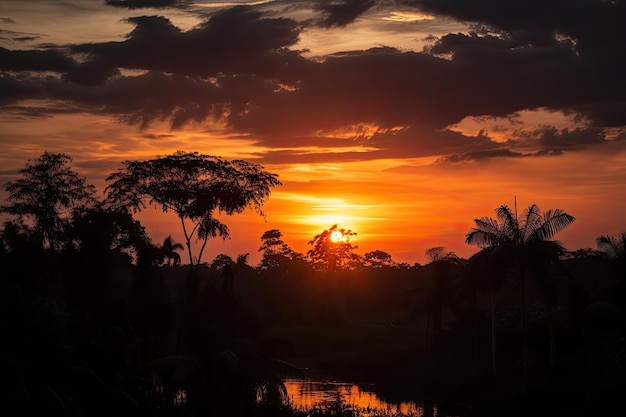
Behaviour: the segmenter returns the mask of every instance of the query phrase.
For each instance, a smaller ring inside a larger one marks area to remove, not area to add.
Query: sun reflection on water
[[[318,381],[295,379],[287,379],[283,381],[287,390],[290,402],[294,409],[308,411],[319,409],[327,409],[340,406],[355,412],[354,414],[364,417],[396,416],[424,417],[424,408],[421,404],[413,402],[389,403],[379,398],[375,393],[368,391],[366,386],[360,386],[346,382],[328,381]],[[436,409],[432,415],[436,416]]]

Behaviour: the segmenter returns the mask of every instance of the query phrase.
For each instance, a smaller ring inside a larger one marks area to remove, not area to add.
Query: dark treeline
[[[253,164],[179,152],[170,156],[143,162],[128,162],[109,179],[106,197],[98,199],[94,188],[70,168],[68,155],[46,153],[27,164],[19,179],[4,185],[10,197],[1,210],[14,217],[3,225],[0,238],[2,360],[3,376],[2,398],[6,410],[61,416],[177,415],[262,416],[297,415],[289,406],[281,376],[304,373],[306,368],[359,381],[377,382],[381,394],[391,399],[432,401],[440,404],[438,415],[445,415],[445,407],[463,404],[461,415],[597,415],[621,406],[621,388],[626,378],[626,292],[626,234],[598,236],[597,248],[568,251],[552,238],[575,220],[563,210],[541,211],[535,204],[518,213],[504,205],[496,210],[496,218],[479,218],[465,241],[482,249],[469,259],[462,259],[440,247],[426,249],[427,264],[398,264],[382,249],[358,256],[349,238],[356,233],[334,225],[311,239],[308,253],[298,253],[288,246],[279,230],[269,230],[259,237],[260,264],[250,266],[247,253],[234,259],[224,254],[202,263],[202,251],[208,239],[228,236],[228,227],[212,219],[216,211],[234,214],[249,206],[259,210],[271,187],[280,184],[274,175]],[[186,241],[154,243],[132,213],[151,202],[179,215]],[[192,254],[191,242],[199,240],[201,249]]]

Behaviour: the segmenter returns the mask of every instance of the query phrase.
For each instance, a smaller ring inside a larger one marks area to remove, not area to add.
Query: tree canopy
[[[282,233],[277,229],[272,229],[265,232],[261,235],[262,244],[259,249],[263,254],[259,267],[262,269],[271,269],[278,268],[286,262],[303,256],[296,252],[286,243],[282,239]]]
[[[123,207],[137,212],[152,204],[159,205],[164,212],[173,211],[180,219],[188,252],[190,264],[194,266],[194,258],[191,247],[192,238],[198,240],[202,243],[195,261],[196,268],[200,265],[202,253],[209,238],[220,236],[225,239],[229,236],[229,228],[214,217],[219,212],[229,215],[243,212],[246,208],[252,208],[264,217],[262,206],[269,195],[272,188],[281,184],[276,175],[265,171],[262,166],[242,160],[226,160],[216,156],[178,151],[172,154],[145,161],[125,161],[120,169],[106,178],[110,183],[107,187],[107,202],[114,207]]]
[[[313,247],[307,253],[309,259],[315,269],[326,271],[336,271],[346,269],[352,269],[361,258],[353,252],[358,247],[349,243],[349,238],[357,234],[349,229],[341,228],[336,224],[330,228],[315,236],[312,240],[308,242]],[[332,238],[334,233],[340,233],[343,239],[335,240]]]
[[[19,220],[29,223],[36,231],[43,245],[55,251],[57,244],[57,238],[66,225],[74,209],[85,204],[95,203],[95,186],[86,183],[86,178],[81,177],[68,166],[72,159],[69,155],[61,153],[54,153],[44,152],[40,157],[28,161],[25,168],[18,171],[23,177],[5,184],[5,189],[8,193],[8,200],[11,204],[0,207],[1,211],[18,216]]]

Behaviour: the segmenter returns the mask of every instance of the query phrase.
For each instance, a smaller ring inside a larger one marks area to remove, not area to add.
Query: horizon
[[[45,151],[68,154],[74,159],[70,166],[103,194],[106,176],[116,171],[124,160],[144,160],[182,150],[254,162],[277,174],[283,185],[273,189],[264,207],[265,219],[251,212],[219,218],[231,229],[231,240],[210,239],[203,260],[208,262],[221,252],[233,257],[250,252],[250,264],[258,264],[262,233],[277,228],[291,248],[305,254],[313,237],[335,224],[357,233],[351,240],[359,254],[382,249],[397,262],[424,263],[426,249],[441,246],[465,259],[480,249],[464,242],[477,217],[495,217],[495,209],[504,204],[521,210],[534,203],[544,210],[563,209],[577,220],[555,237],[568,251],[596,247],[596,237],[626,232],[626,131],[623,39],[626,6],[621,2],[587,3],[564,11],[560,2],[543,2],[541,12],[528,6],[493,8],[491,1],[474,1],[471,8],[455,0],[341,2],[291,1],[245,2],[141,1],[161,7],[139,7],[131,2],[88,2],[77,0],[60,3],[8,0],[0,7],[0,84],[7,93],[0,102],[0,184],[19,178],[18,171]],[[177,218],[150,207],[137,215],[155,244],[171,234],[178,243],[183,241]],[[6,202],[6,191],[1,187],[0,202]]]

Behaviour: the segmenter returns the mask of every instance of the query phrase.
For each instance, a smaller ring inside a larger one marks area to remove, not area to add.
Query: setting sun
[[[336,230],[331,233],[330,238],[332,242],[339,242],[346,241],[347,239],[345,235],[340,231],[338,230]]]

